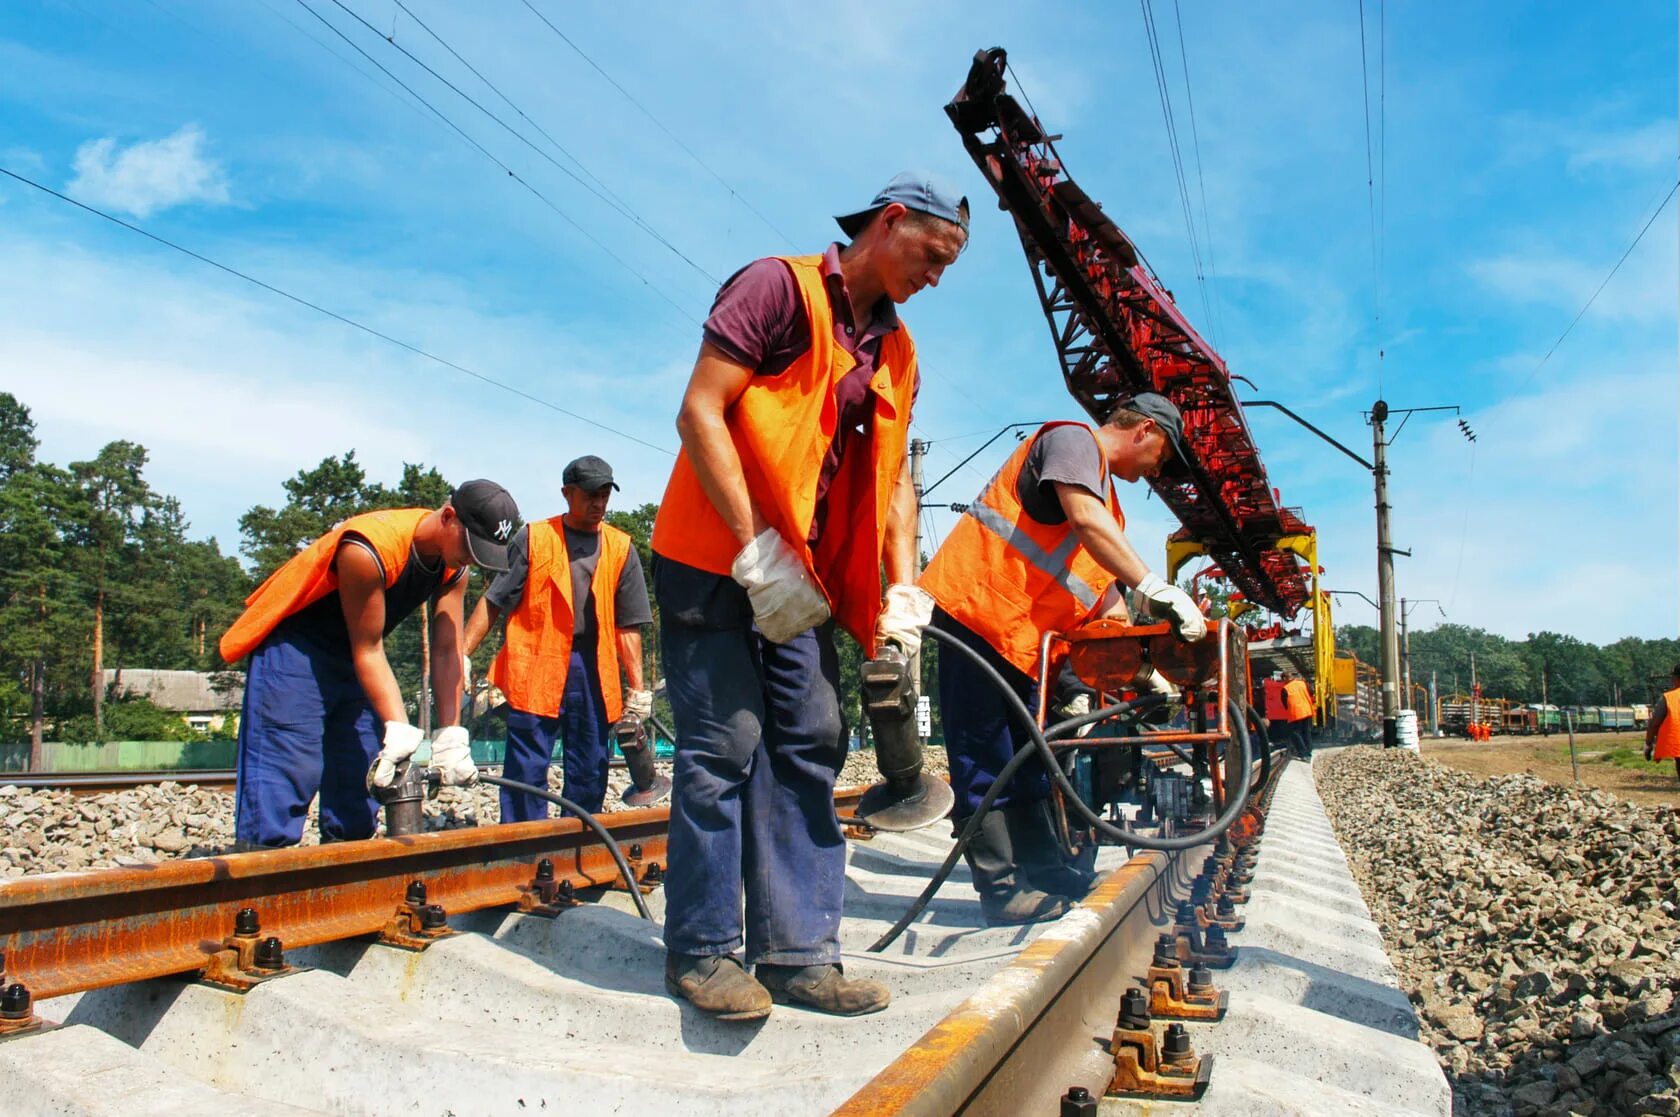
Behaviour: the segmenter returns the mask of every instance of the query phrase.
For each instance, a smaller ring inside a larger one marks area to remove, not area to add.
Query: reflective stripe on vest
[[[1680,758],[1680,688],[1666,692],[1663,696],[1666,712],[1663,720],[1658,727],[1655,740],[1654,758],[1661,759]]]
[[[870,388],[874,413],[867,436],[852,435],[826,495],[827,516],[814,554],[808,545],[823,462],[832,443],[839,416],[834,386],[855,366],[852,356],[834,339],[834,320],[819,256],[780,258],[793,275],[810,329],[811,347],[785,370],[773,376],[754,375],[724,414],[753,507],[799,555],[828,600],[837,623],[874,654],[874,625],[881,608],[881,560],[893,490],[904,469],[917,366],[914,343],[904,325],[883,337]],[[680,452],[661,502],[652,540],[653,550],[664,557],[726,577],[740,546],[702,489],[686,450]]]
[[[1114,579],[1083,549],[1070,523],[1043,524],[1029,518],[1019,498],[1020,475],[1034,443],[1049,430],[1062,426],[1080,427],[1093,438],[1100,456],[1103,450],[1093,430],[1078,423],[1050,423],[1014,451],[956,525],[919,580],[944,611],[986,641],[1004,659],[1031,677],[1038,671],[1039,647],[1044,632],[1070,630],[1088,617]],[[1125,524],[1105,464],[1103,482],[1109,510],[1119,525]]]
[[[557,716],[562,705],[573,647],[575,620],[572,578],[562,516],[529,524],[527,539],[529,566],[524,592],[518,605],[508,614],[503,645],[491,665],[489,679],[502,691],[513,709],[548,717]],[[607,720],[615,723],[622,715],[622,692],[615,623],[616,588],[632,546],[630,535],[605,522],[600,528],[600,547],[591,584],[596,626],[596,672]]]
[[[222,636],[218,647],[225,662],[232,664],[255,650],[282,620],[336,591],[339,585],[334,563],[340,541],[346,533],[355,533],[367,541],[380,559],[386,590],[396,583],[412,552],[414,535],[420,522],[430,513],[430,509],[394,509],[361,514],[340,522],[279,568],[245,599],[246,609]],[[445,583],[455,574],[453,569],[444,570]]]

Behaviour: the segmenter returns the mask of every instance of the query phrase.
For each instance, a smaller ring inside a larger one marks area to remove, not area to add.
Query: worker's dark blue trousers
[[[989,676],[962,653],[942,647],[938,656],[938,687],[951,783],[955,798],[953,817],[960,819],[972,815],[1000,772],[1020,748],[1029,746],[1031,736]],[[1038,683],[1001,657],[985,640],[937,607],[931,623],[980,654],[985,662],[996,668],[1030,711],[1037,715]],[[1005,790],[994,800],[994,808],[1031,804],[1049,798],[1049,778],[1040,758],[1034,757],[1025,761]]]
[[[300,840],[310,801],[320,792],[319,830],[323,841],[361,839],[374,835],[378,807],[366,788],[366,775],[381,746],[382,725],[368,702],[348,656],[320,649],[304,639],[271,634],[252,655],[248,672],[238,739],[235,836],[242,843],[272,847],[294,845]]]
[[[553,746],[558,736],[563,745],[563,796],[590,814],[600,812],[605,798],[610,751],[609,726],[594,663],[593,647],[587,656],[577,648],[572,651],[559,716],[549,717],[508,708],[503,776],[547,790]],[[548,817],[548,801],[504,788],[500,792],[502,822],[526,821]]]
[[[680,623],[666,609],[661,623],[661,648],[677,738],[666,879],[665,943],[670,952],[694,955],[728,954],[744,946],[748,964],[810,965],[839,962],[839,930],[844,888],[845,847],[833,804],[833,788],[844,754],[838,696],[838,665],[831,622],[779,646],[762,638],[755,627],[703,628]]]

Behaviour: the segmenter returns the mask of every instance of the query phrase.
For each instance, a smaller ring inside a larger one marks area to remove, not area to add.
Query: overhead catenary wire
[[[1205,268],[1197,234],[1171,99],[1169,84],[1152,9],[1152,0],[1139,0],[1151,55],[1164,122],[1174,169],[1177,189],[1190,247],[1193,267],[1204,314],[1217,349],[1218,340],[1206,286]]]
[[[791,247],[797,247],[794,240],[773,223],[767,216],[708,164],[625,87],[528,0],[522,0],[525,6],[546,26],[698,165],[729,192],[732,198],[738,201],[762,223]]]
[[[593,186],[577,173],[559,162],[528,138],[457,85],[395,40],[394,36],[385,35],[341,0],[330,0],[333,4],[373,34],[379,37],[456,94],[532,151],[624,217],[714,285],[721,281],[695,261],[649,224],[601,184],[600,188]],[[566,152],[592,180],[600,182],[576,157]],[[496,160],[510,174],[514,173],[500,161]]]
[[[594,419],[434,353],[228,265],[74,198],[0,165],[0,174],[86,212],[266,291],[421,357],[595,428],[626,439],[649,449],[674,456],[674,451]]]
[[[1377,372],[1379,399],[1383,392],[1383,361],[1381,340],[1382,318],[1382,292],[1380,260],[1378,245],[1375,187],[1368,70],[1368,55],[1363,0],[1359,0],[1358,7],[1365,149],[1367,168],[1367,188],[1372,271],[1373,275],[1373,322],[1379,348]]]
[[[1202,215],[1202,233],[1206,242],[1208,274],[1213,293],[1214,320],[1211,325],[1217,347],[1219,334],[1223,332],[1223,311],[1214,252],[1214,240],[1207,202],[1201,155],[1199,145],[1199,133],[1188,66],[1187,53],[1179,2],[1174,0],[1175,23],[1177,28],[1187,105],[1191,126],[1195,161]]]
[[[545,194],[519,174],[396,75],[304,0],[295,0],[299,5],[435,115],[468,144],[483,155],[621,267],[675,309],[694,326],[701,322],[672,297],[619,255]]]

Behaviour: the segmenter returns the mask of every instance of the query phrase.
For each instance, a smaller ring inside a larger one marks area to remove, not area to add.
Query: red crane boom
[[[1006,52],[999,48],[978,52],[965,83],[946,110],[969,153],[1016,224],[1070,392],[1092,418],[1105,421],[1119,400],[1141,391],[1156,391],[1170,398],[1183,411],[1189,470],[1168,471],[1150,483],[1182,525],[1172,539],[1199,542],[1249,601],[1288,617],[1309,600],[1311,578],[1295,555],[1274,546],[1281,537],[1311,533],[1297,510],[1282,507],[1272,488],[1222,359],[1190,324],[1129,239],[1067,173],[1047,131],[1005,89]]]

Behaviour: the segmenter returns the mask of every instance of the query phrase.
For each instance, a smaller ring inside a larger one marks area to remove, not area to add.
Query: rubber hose
[[[1029,757],[1037,755],[1031,746],[1023,746],[998,774],[963,828],[947,857],[912,904],[893,926],[869,947],[867,951],[879,953],[892,943],[922,912],[938,890],[945,882],[977,832],[984,815],[991,810],[994,801]],[[1047,735],[1062,736],[1083,726],[1166,701],[1165,696],[1149,695],[1136,700],[1110,706],[1058,723],[1047,730]]]
[[[1250,704],[1247,709],[1254,730],[1259,740],[1261,764],[1261,771],[1257,789],[1264,787],[1270,775],[1272,761],[1269,734],[1258,711]]]
[[[601,839],[615,863],[640,916],[650,922],[654,920],[631,870],[617,842],[593,814],[584,810],[562,796],[542,788],[506,778],[480,774],[479,781],[540,797],[577,816]]]
[[[930,625],[923,632],[932,635],[944,646],[967,657],[988,676],[1031,736],[1030,744],[1044,760],[1049,774],[1076,813],[1092,828],[1122,845],[1162,852],[1180,852],[1203,843],[1228,829],[1244,808],[1253,782],[1253,755],[1244,712],[1228,701],[1233,736],[1240,745],[1238,788],[1231,794],[1221,815],[1201,831],[1180,837],[1166,838],[1146,837],[1110,824],[1081,799],[1056,762],[1054,752],[1030,712],[1003,675],[977,652],[952,636]],[[1074,724],[1083,724],[1083,718],[1069,719]]]

